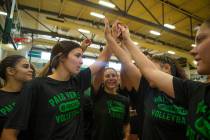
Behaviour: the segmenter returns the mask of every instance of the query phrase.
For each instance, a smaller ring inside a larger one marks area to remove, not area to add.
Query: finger
[[[109,26],[109,22],[107,18],[104,18],[105,29],[109,29],[110,27]]]
[[[125,31],[125,27],[120,25],[119,27],[122,33],[123,32]]]
[[[115,20],[112,26],[112,28],[117,28],[118,23],[119,25],[119,20]]]

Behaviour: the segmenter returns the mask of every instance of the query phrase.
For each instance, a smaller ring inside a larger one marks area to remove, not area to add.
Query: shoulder
[[[173,83],[174,87],[182,85],[184,89],[185,88],[192,90],[198,90],[196,89],[200,90],[199,89],[205,88],[210,84],[208,83],[204,83],[197,81],[188,80],[184,80],[174,77],[173,78]]]
[[[82,75],[87,74],[91,75],[91,71],[89,67],[83,69],[82,68],[77,76],[81,76]]]
[[[38,78],[34,78],[34,79],[30,81],[25,83],[24,88],[27,87],[31,87],[29,88],[36,87],[40,87],[46,82],[47,78],[45,77],[36,77]]]

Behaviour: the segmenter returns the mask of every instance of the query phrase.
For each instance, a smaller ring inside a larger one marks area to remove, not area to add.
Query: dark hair
[[[175,59],[173,59],[170,57],[166,55],[155,55],[153,56],[152,56],[151,60],[157,61],[163,64],[169,64],[171,68],[171,75],[172,75],[179,78],[183,79],[187,79],[187,76],[184,70],[178,63]]]
[[[71,41],[60,41],[52,48],[51,53],[50,61],[49,62],[40,73],[39,76],[43,77],[44,76],[48,76],[46,75],[52,74],[52,70],[57,68],[57,67],[59,63],[59,58],[62,56],[67,57],[70,51],[71,51],[76,48],[80,48],[80,45],[78,43]]]
[[[25,57],[20,55],[12,55],[8,56],[1,61],[0,66],[0,77],[4,80],[6,81],[7,77],[6,79],[6,71],[8,67],[10,67],[14,68],[19,61],[23,59],[25,59]]]

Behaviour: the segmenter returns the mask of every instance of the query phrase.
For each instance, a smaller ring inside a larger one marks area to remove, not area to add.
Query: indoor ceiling
[[[202,22],[204,20],[210,17],[210,0],[108,0],[115,5],[115,8],[109,8],[99,4],[99,0],[17,0],[19,12],[21,19],[22,32],[26,33],[30,33],[55,36],[64,37],[70,37],[73,39],[81,40],[84,36],[77,29],[84,29],[90,31],[90,34],[84,33],[89,38],[93,37],[94,42],[98,44],[104,44],[105,42],[103,34],[103,20],[99,18],[90,15],[90,12],[96,12],[104,15],[112,22],[117,19],[128,25],[133,39],[136,42],[141,46],[154,53],[161,52],[173,51],[176,53],[175,57],[182,57],[187,58],[188,62],[192,63],[193,59],[188,52],[192,49],[192,45],[194,42],[195,30]],[[38,45],[45,44],[52,45],[54,42],[41,38],[35,38],[34,43]],[[165,23],[173,25],[177,28],[174,29],[170,29],[164,26]],[[149,32],[152,30],[157,31],[161,34],[158,36],[154,35]],[[88,51],[97,52],[97,50],[90,49]]]

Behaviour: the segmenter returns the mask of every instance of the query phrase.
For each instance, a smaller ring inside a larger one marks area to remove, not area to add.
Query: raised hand
[[[112,37],[111,30],[108,19],[106,17],[104,20],[105,27],[104,31],[106,40],[109,41],[115,39]]]
[[[118,28],[121,30],[122,34],[122,41],[125,45],[126,44],[131,41],[129,29],[127,25],[118,25]]]
[[[113,23],[111,32],[114,39],[118,42],[122,41],[121,40],[121,36],[122,34],[120,28],[117,26],[121,24],[119,21],[120,20],[117,20]]]
[[[89,46],[93,43],[92,42],[90,39],[87,38],[85,39],[81,42],[81,47],[83,51],[84,52],[87,48]]]

